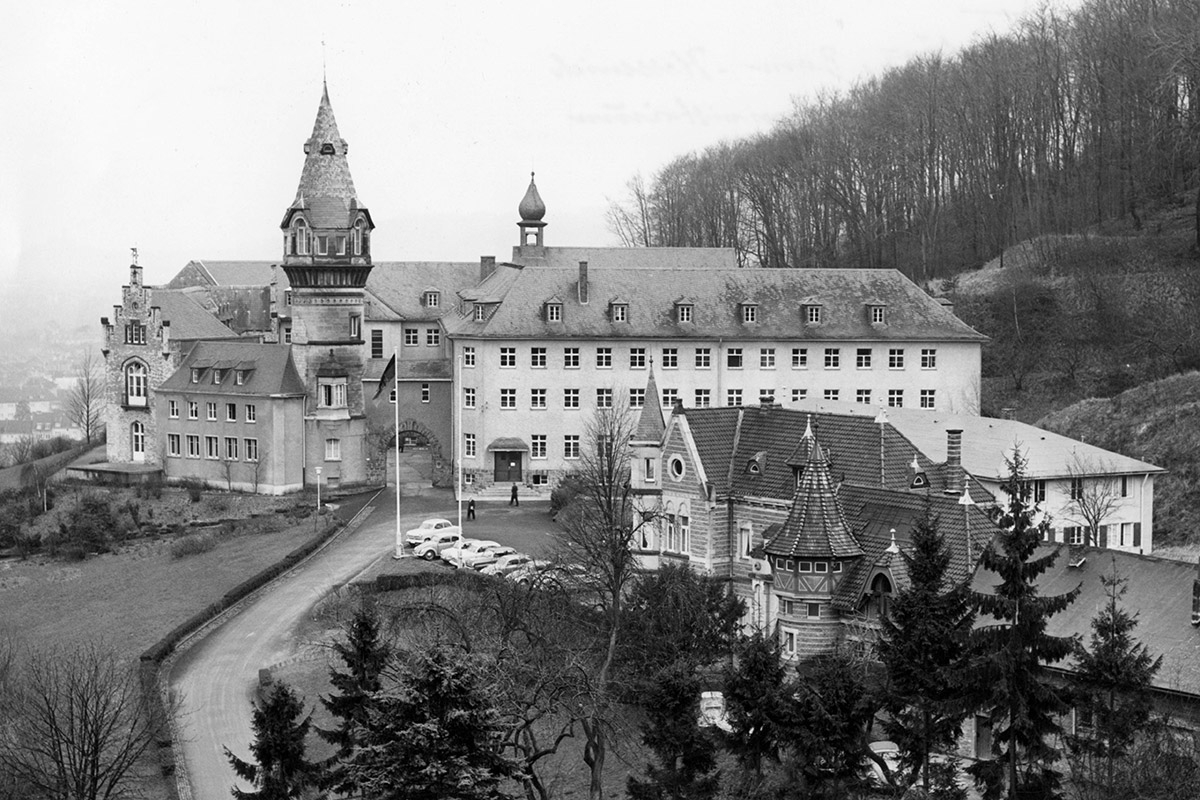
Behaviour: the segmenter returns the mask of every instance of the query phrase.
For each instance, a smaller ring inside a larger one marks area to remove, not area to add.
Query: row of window
[[[302,217],[298,216],[293,221],[290,229],[285,235],[285,247],[290,255],[308,255],[312,252],[319,256],[334,255],[343,256],[347,254],[347,236],[343,234],[328,235],[322,234],[313,235]],[[362,219],[356,221],[349,233],[349,245],[354,255],[360,256],[369,251],[369,232]]]
[[[225,403],[225,422],[235,422],[239,420],[238,413],[239,407],[237,403]],[[257,419],[256,404],[244,404],[243,409],[243,420],[248,423],[255,423]],[[219,406],[218,402],[207,402],[205,410],[207,421],[218,421]],[[180,419],[181,402],[171,398],[168,402],[168,415],[170,419]],[[200,404],[196,401],[187,401],[187,418],[194,421],[199,419]]]
[[[194,384],[200,383],[203,373],[208,370],[211,374],[211,383],[214,385],[220,385],[228,379],[228,374],[232,370],[219,368],[199,368],[193,367],[190,371],[190,382]],[[233,384],[240,386],[245,384],[249,376],[250,370],[242,369],[233,369]]]
[[[776,369],[779,359],[788,355],[788,348],[763,347],[756,349],[759,369]],[[728,369],[743,369],[749,355],[743,347],[729,347],[724,349]],[[874,348],[868,347],[854,349],[853,357],[855,369],[873,369],[875,364]],[[841,369],[844,348],[829,347],[823,349],[821,365],[826,369]],[[886,367],[892,370],[903,370],[907,366],[906,348],[887,348]],[[713,360],[713,347],[696,347],[693,354],[693,366],[698,369],[711,369]],[[581,368],[581,347],[564,347],[562,351],[561,367],[567,369]],[[548,368],[548,347],[534,346],[529,349],[529,366],[535,369]],[[648,361],[646,347],[630,347],[628,354],[628,367],[632,369],[646,369]],[[595,368],[611,369],[614,364],[614,348],[605,346],[595,348]],[[807,369],[810,363],[808,347],[790,348],[790,366],[794,369]],[[679,347],[662,348],[659,365],[663,369],[679,368]],[[516,368],[518,364],[517,347],[500,347],[499,366],[503,368]],[[937,348],[920,348],[920,369],[931,370],[937,369]],[[475,348],[469,345],[463,348],[463,367],[475,367],[477,362]]]
[[[1048,532],[1049,541],[1059,541],[1072,545],[1103,547],[1117,546],[1126,547],[1142,547],[1142,527],[1140,521],[1098,526],[1096,537],[1089,537],[1087,527],[1077,526],[1064,527],[1060,532],[1050,528]]]
[[[528,405],[532,409],[548,409],[548,390],[544,388],[531,388]],[[511,410],[518,408],[517,388],[500,388],[500,409]],[[563,388],[562,408],[577,409],[581,407],[581,390],[577,388]],[[612,408],[614,404],[614,389],[598,387],[595,391],[595,408]],[[713,406],[713,394],[711,389],[695,389],[692,398],[694,408],[708,408]],[[675,388],[665,388],[660,391],[662,408],[671,408],[683,400]],[[919,394],[919,408],[936,410],[936,389],[920,389]],[[630,409],[641,409],[645,403],[645,388],[630,388],[628,402]],[[886,394],[888,407],[904,407],[905,389],[888,389]],[[467,409],[477,409],[477,390],[472,387],[463,387],[463,406]],[[743,406],[744,392],[740,389],[726,390],[725,406]],[[871,404],[874,398],[872,389],[856,389],[853,401],[862,404]],[[758,403],[769,403],[777,401],[775,388],[759,389]],[[791,402],[800,402],[808,399],[808,389],[791,389]],[[842,399],[839,389],[824,389],[822,397],[824,401],[838,401]],[[422,402],[428,402],[428,384],[423,384]]]
[[[563,457],[567,459],[579,459],[581,454],[581,437],[577,434],[568,434],[563,437]],[[543,459],[548,458],[548,437],[544,434],[535,434],[531,436],[530,457],[536,459]],[[478,456],[476,435],[468,433],[464,435],[464,457],[473,458]]]
[[[759,304],[754,302],[743,302],[738,304],[738,313],[740,321],[744,324],[758,324],[762,318]],[[801,316],[807,325],[821,325],[825,320],[823,305],[815,303],[808,303],[801,306]],[[620,300],[609,302],[608,311],[609,320],[614,323],[624,323],[630,321],[630,304]],[[694,303],[679,302],[675,304],[674,318],[677,323],[694,323]],[[563,303],[554,300],[544,303],[544,318],[549,322],[562,322],[564,315]],[[886,306],[878,304],[867,304],[868,320],[874,325],[886,325]],[[484,304],[475,304],[476,319],[481,319],[481,314]]]
[[[222,457],[221,437],[209,435],[203,437],[203,457],[207,459],[224,459],[228,461],[244,460],[248,462],[257,462],[260,458],[257,438],[224,437],[224,448]],[[186,458],[202,458],[201,436],[196,434],[183,435],[176,433],[167,433],[168,457],[183,457],[185,453],[183,448],[186,443]]]

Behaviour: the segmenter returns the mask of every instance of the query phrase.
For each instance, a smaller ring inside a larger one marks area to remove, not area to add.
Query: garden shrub
[[[204,483],[195,479],[190,479],[184,482],[185,488],[192,503],[199,503],[203,497]]]
[[[210,551],[218,545],[217,537],[208,532],[187,535],[176,539],[170,543],[170,553],[173,560]]]

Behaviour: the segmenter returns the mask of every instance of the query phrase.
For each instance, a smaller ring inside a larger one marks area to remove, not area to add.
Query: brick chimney
[[[962,429],[949,429],[947,435],[946,484],[944,491],[945,495],[962,495],[965,483],[965,478],[961,462],[962,442]]]
[[[490,276],[496,269],[496,260],[495,256],[481,256],[480,261],[480,281],[484,280]]]
[[[578,299],[581,304],[588,304],[588,261],[579,261],[579,268],[578,291]]]

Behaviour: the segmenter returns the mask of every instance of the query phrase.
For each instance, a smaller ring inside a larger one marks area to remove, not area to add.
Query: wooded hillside
[[[986,35],[958,54],[928,54],[842,93],[803,100],[768,133],[678,157],[649,179],[633,178],[628,196],[610,207],[610,226],[625,244],[643,246],[723,246],[736,248],[742,261],[770,267],[895,267],[919,282],[983,265],[1010,245],[1046,233],[1071,233],[1108,220],[1126,218],[1136,230],[1144,225],[1143,209],[1196,189],[1200,149],[1200,5],[1193,0],[1089,0],[1072,13],[1044,9],[1024,19],[1010,33]],[[1200,243],[1200,203],[1189,194],[1189,208],[1195,207],[1194,240]]]

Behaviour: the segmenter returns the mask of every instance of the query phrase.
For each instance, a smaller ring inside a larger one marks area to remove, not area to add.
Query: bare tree
[[[32,651],[17,660],[0,697],[0,772],[33,796],[79,800],[113,800],[134,795],[135,767],[153,742],[154,715],[133,671],[110,653],[89,644],[70,650]]]
[[[637,572],[637,564],[631,546],[643,526],[655,524],[654,516],[635,512],[631,487],[629,443],[635,428],[634,418],[626,406],[597,410],[587,432],[587,441],[578,473],[583,488],[569,506],[560,513],[566,538],[561,555],[565,560],[584,566],[586,588],[594,597],[602,627],[596,662],[591,668],[590,689],[585,699],[589,707],[579,722],[585,736],[584,759],[591,772],[589,800],[600,800],[603,796],[602,779],[610,726],[608,713],[614,702],[614,664],[620,640],[624,598]]]
[[[101,365],[91,350],[87,350],[78,363],[76,371],[76,382],[70,391],[67,401],[67,411],[70,421],[83,430],[86,443],[91,444],[94,438],[98,435],[105,398],[105,389]]]
[[[1086,530],[1085,544],[1100,547],[1099,530],[1120,503],[1120,494],[1116,479],[1110,476],[1112,470],[1106,464],[1094,462],[1075,453],[1068,469],[1070,480],[1069,501],[1067,513]]]

